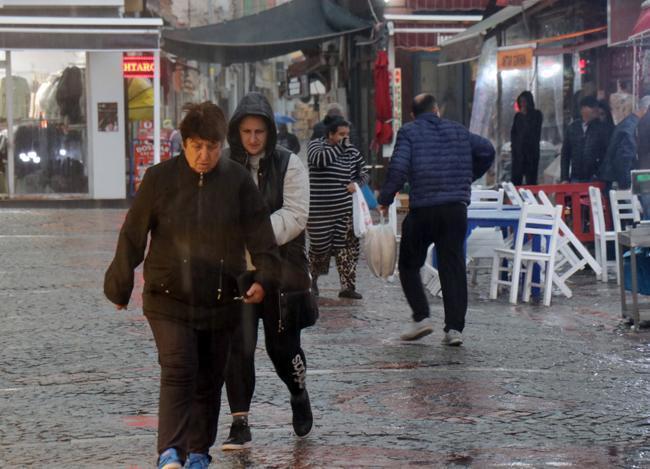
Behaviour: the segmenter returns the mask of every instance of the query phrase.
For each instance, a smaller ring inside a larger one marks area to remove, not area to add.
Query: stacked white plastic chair
[[[613,242],[616,248],[617,248],[617,236],[615,231],[607,231],[605,222],[601,191],[598,187],[591,186],[589,189],[589,194],[592,216],[596,259],[601,268],[601,281],[607,282],[608,276],[608,270],[613,269],[618,279],[618,249],[615,248],[616,255],[616,261],[607,261],[607,242]]]
[[[502,187],[504,190],[506,195],[510,201],[512,205],[517,206],[523,206],[523,201],[520,195],[515,186],[512,182],[503,182]]]
[[[497,299],[499,285],[506,285],[510,287],[509,300],[511,304],[517,304],[521,274],[525,272],[525,278],[523,296],[525,302],[530,300],[532,286],[539,286],[544,288],[543,304],[549,307],[551,300],[553,277],[557,248],[558,234],[562,211],[562,206],[548,207],[541,205],[532,205],[525,203],[522,208],[514,249],[496,249],[493,258],[490,291],[490,298]],[[525,248],[525,239],[531,236],[546,237],[546,242],[538,244],[544,247],[538,251],[534,251],[531,243],[530,248]],[[534,264],[539,264],[543,283],[533,283]],[[500,274],[504,271],[510,273],[509,278],[502,279]],[[505,268],[501,266],[503,258],[509,261]]]

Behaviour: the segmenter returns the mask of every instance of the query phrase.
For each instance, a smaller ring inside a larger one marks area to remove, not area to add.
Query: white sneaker
[[[412,341],[417,340],[433,332],[433,327],[430,322],[428,318],[426,318],[420,321],[413,321],[409,327],[400,337],[401,340],[406,341]]]
[[[445,335],[442,340],[442,344],[450,346],[457,346],[462,345],[463,341],[461,332],[451,329],[445,333]]]

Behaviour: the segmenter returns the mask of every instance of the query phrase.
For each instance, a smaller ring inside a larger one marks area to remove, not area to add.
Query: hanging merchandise
[[[56,101],[60,109],[61,115],[70,124],[77,124],[82,122],[82,115],[81,100],[83,92],[83,85],[82,72],[77,66],[71,66],[66,68],[63,72],[56,91]]]
[[[378,51],[377,58],[374,65],[373,74],[375,89],[375,114],[376,118],[374,139],[372,145],[373,149],[377,151],[380,145],[390,144],[393,138],[392,117],[392,110],[390,94],[390,80],[388,68],[388,57],[386,51]]]
[[[31,91],[28,82],[25,78],[18,76],[12,76],[11,79],[13,86],[13,118],[20,120],[29,118],[29,113],[31,98]],[[7,119],[6,100],[6,78],[3,77],[0,81],[0,118]]]

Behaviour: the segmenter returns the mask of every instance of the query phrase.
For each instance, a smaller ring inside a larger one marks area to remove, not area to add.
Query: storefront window
[[[27,51],[11,53],[13,107],[15,194],[84,194],[88,193],[87,136],[85,97],[85,80],[86,60],[84,52],[42,51]],[[0,117],[6,121],[7,113],[6,98],[0,107]],[[4,98],[7,94],[5,79],[0,82],[0,94]]]
[[[8,184],[8,150],[7,127],[7,122],[4,117],[0,119],[0,194],[5,195],[9,193]],[[0,68],[0,83],[6,78],[6,66],[2,65]],[[6,64],[6,54],[4,51],[0,51],[0,61],[2,64]],[[4,100],[4,96],[0,95],[0,99]]]
[[[537,81],[536,106],[543,114],[542,132],[540,146],[540,157],[539,168],[541,175],[545,171],[559,153],[563,139],[564,117],[564,59],[562,55],[542,56],[537,58]],[[539,177],[538,181],[545,181],[544,177]]]

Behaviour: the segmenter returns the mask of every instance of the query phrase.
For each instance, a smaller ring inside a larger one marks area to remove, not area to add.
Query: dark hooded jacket
[[[258,185],[263,198],[271,213],[281,209],[283,205],[283,195],[284,179],[291,155],[291,151],[277,144],[277,132],[272,109],[267,99],[260,93],[253,92],[248,94],[242,99],[230,120],[227,138],[230,148],[225,152],[228,156],[250,170],[248,162],[248,155],[242,144],[239,131],[239,124],[245,116],[258,116],[263,118],[267,125],[267,138],[265,154],[261,159],[258,171]],[[305,245],[305,234],[304,230],[295,238],[279,247],[281,260],[281,276],[280,287],[286,291],[306,290],[310,288],[311,282]]]
[[[214,170],[201,176],[193,171],[182,152],[179,157],[158,164],[147,170],[120,232],[115,256],[105,275],[104,293],[113,304],[128,305],[134,283],[134,269],[144,260],[149,234],[150,240],[144,266],[143,310],[147,317],[160,317],[189,324],[198,328],[221,328],[235,323],[242,302],[235,300],[249,284],[241,284],[240,280],[251,278],[246,273],[245,252],[247,248],[257,268],[252,280],[260,282],[265,288],[273,288],[277,275],[278,254],[268,211],[253,181],[243,168],[222,156]]]
[[[515,115],[511,131],[512,166],[520,168],[525,172],[527,168],[533,168],[536,175],[539,162],[541,133],[543,118],[542,112],[535,108],[534,100],[532,94],[528,91],[523,91],[516,100],[525,100],[527,103],[527,113],[519,112]],[[515,184],[521,184],[521,182],[515,182]],[[526,182],[530,184],[531,180]]]

